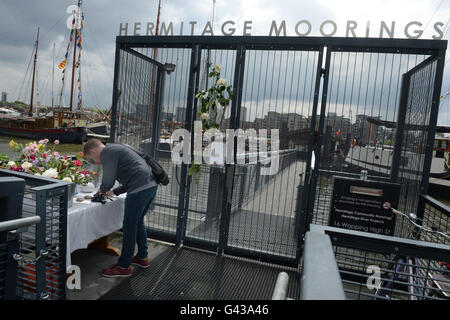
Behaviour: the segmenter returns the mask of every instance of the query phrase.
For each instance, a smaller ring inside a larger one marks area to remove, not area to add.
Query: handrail
[[[31,216],[33,217],[28,217],[24,218],[9,220],[0,222],[0,232],[5,232],[18,229],[20,228],[24,228],[32,225],[40,223],[41,219],[39,216]]]
[[[427,204],[438,210],[442,213],[446,215],[448,217],[450,217],[450,207],[447,206],[441,202],[428,195],[421,195],[421,197],[425,202]]]
[[[337,264],[331,242],[330,237],[322,231],[308,231],[305,235],[305,243],[303,263],[303,268],[301,280],[301,300],[344,300],[346,299],[342,281]]]
[[[288,274],[285,272],[280,272],[277,278],[276,284],[273,292],[272,299],[273,300],[286,300],[287,298],[287,290],[289,278]]]

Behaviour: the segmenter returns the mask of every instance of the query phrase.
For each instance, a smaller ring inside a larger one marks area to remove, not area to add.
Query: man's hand
[[[102,190],[98,190],[96,193],[96,194],[100,194],[108,196],[108,197],[113,196],[115,195],[113,191],[114,190],[110,190],[106,192],[107,193],[100,191]]]

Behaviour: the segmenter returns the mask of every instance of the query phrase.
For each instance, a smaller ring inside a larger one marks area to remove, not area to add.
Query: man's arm
[[[117,196],[123,193],[127,192],[127,187],[123,185],[120,185],[120,186],[112,190],[115,195]]]
[[[102,161],[103,174],[102,183],[100,187],[100,191],[104,193],[105,193],[113,187],[115,183],[118,161],[118,157],[117,155],[113,155],[109,156],[109,154],[107,158],[106,156],[103,162]]]

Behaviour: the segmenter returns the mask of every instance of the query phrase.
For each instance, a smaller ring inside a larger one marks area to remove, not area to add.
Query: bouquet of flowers
[[[195,95],[195,99],[200,99],[201,103],[200,111],[197,114],[200,118],[202,122],[202,129],[205,130],[215,128],[220,130],[225,116],[226,110],[234,96],[232,86],[228,84],[226,79],[221,77],[221,65],[217,64],[212,67],[212,69],[207,76],[213,79],[211,87],[206,90],[202,90]],[[188,174],[194,177],[195,183],[198,183],[200,174],[200,164],[193,163],[188,170]]]
[[[19,157],[16,161],[3,157],[0,162],[0,167],[15,171],[22,172],[44,177],[58,179],[69,182],[73,182],[79,185],[85,186],[96,177],[97,173],[89,170],[84,170],[82,167],[88,163],[81,152],[76,155],[75,160],[66,156],[61,156],[58,152],[54,150],[54,147],[50,150],[47,145],[49,141],[47,138],[36,143],[36,141],[23,145],[12,140],[10,141],[9,145],[11,149],[19,153]],[[58,140],[55,140],[54,145],[60,144]]]

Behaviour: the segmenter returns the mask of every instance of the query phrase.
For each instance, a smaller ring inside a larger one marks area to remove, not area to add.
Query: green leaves
[[[202,121],[203,130],[215,128],[220,130],[221,125],[227,108],[234,96],[233,90],[231,85],[226,85],[228,84],[226,79],[221,77],[220,71],[223,70],[221,66],[216,64],[212,67],[210,72],[208,74],[208,78],[214,78],[211,82],[210,80],[211,85],[208,89],[202,90],[195,95],[195,99],[201,99],[200,111],[196,114]],[[200,175],[200,164],[192,164],[188,171],[189,176],[193,176],[196,183],[197,183]],[[219,108],[223,108],[219,114]],[[220,119],[218,119],[219,115]]]
[[[198,184],[199,180],[200,170],[200,165],[198,164],[192,164],[190,168],[188,170],[188,175],[193,177],[195,183]]]

